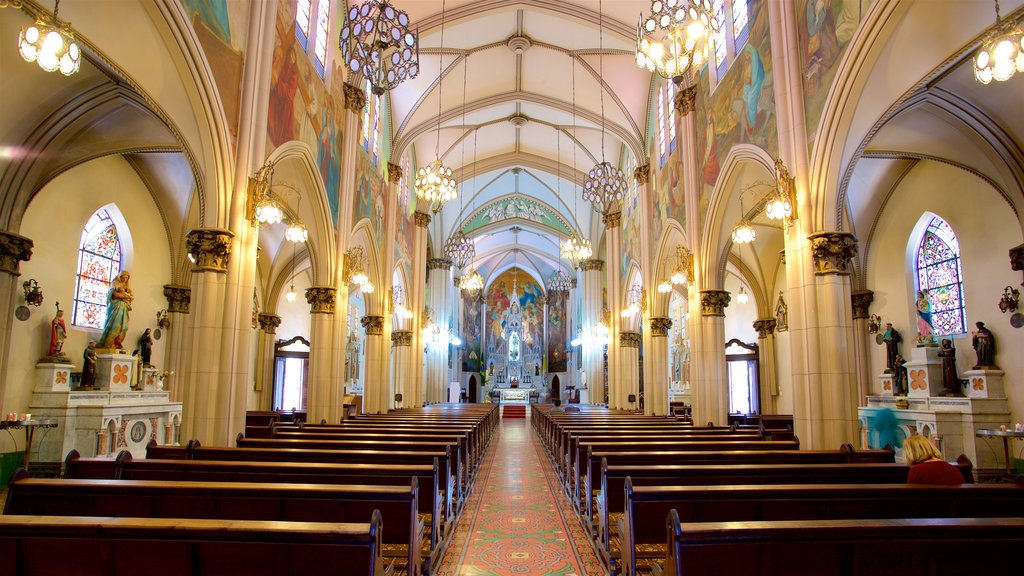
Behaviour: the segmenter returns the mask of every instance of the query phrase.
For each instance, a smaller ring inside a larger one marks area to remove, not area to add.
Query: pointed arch
[[[108,302],[108,290],[114,278],[125,268],[132,250],[131,236],[126,222],[115,204],[108,204],[92,214],[83,228],[79,247],[74,296],[72,306],[71,322],[73,326],[98,330],[103,328]]]
[[[967,333],[966,310],[961,257],[959,242],[953,229],[941,216],[925,211],[915,228],[908,244],[908,256],[913,256],[910,262],[914,275],[915,293],[924,292],[930,305],[929,311],[933,332],[936,337],[963,334]]]

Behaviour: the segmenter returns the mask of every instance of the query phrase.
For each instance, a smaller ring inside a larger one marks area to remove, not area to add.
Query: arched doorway
[[[477,387],[478,389],[477,378],[475,374],[470,376],[467,384],[468,388],[468,401],[471,403],[477,403]]]
[[[551,382],[550,396],[552,400],[560,397],[560,381],[558,375],[553,375]]]

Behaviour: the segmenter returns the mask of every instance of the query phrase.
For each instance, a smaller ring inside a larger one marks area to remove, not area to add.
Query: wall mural
[[[338,147],[343,131],[343,92],[344,70],[339,67],[326,71],[326,81],[322,79],[314,67],[311,58],[297,41],[295,29],[295,2],[278,2],[278,9],[268,112],[268,139],[273,149],[295,139],[307,144],[314,153],[324,183],[333,223],[337,226],[339,217],[340,151]],[[334,63],[341,60],[335,43],[329,43],[334,53]]]
[[[572,233],[571,227],[560,215],[545,204],[531,198],[520,195],[512,195],[496,199],[480,208],[467,219],[463,226],[462,231],[466,234],[470,234],[480,228],[505,220],[516,218],[527,220],[546,226],[557,232],[567,236]]]
[[[652,175],[654,190],[651,195],[651,242],[655,243],[660,241],[665,222],[669,219],[675,219],[685,231],[686,222],[684,190],[681,178],[682,162],[679,156],[682,147],[678,146],[676,150],[668,156],[664,165]]]
[[[621,227],[621,246],[622,250],[621,267],[621,277],[626,278],[630,269],[631,263],[635,262],[640,266],[641,251],[640,240],[640,218],[641,214],[638,192],[630,195],[623,201]],[[632,178],[632,174],[627,177]]]
[[[864,14],[871,6],[871,0],[799,0],[796,5],[803,87],[805,103],[805,112],[808,146],[812,147],[828,92],[837,71],[838,65]]]
[[[486,294],[486,322],[485,335],[488,353],[487,364],[502,366],[505,358],[497,359],[491,357],[492,351],[508,351],[508,335],[506,328],[513,291],[517,292],[522,322],[522,357],[529,357],[534,353],[527,350],[543,351],[544,323],[544,294],[540,285],[526,272],[517,268],[512,268],[502,273],[490,286]]]
[[[231,134],[237,137],[239,120],[241,80],[244,60],[244,48],[246,44],[246,25],[248,18],[249,2],[237,0],[179,0],[184,9],[191,14],[191,21],[215,80]]]
[[[360,150],[356,155],[356,193],[353,199],[353,210],[352,223],[353,227],[364,219],[368,219],[375,238],[378,243],[383,242],[385,232],[384,183],[383,177],[377,168],[373,165],[369,155]]]
[[[734,144],[748,143],[761,147],[773,156],[777,155],[777,133],[767,4],[762,0],[751,0],[749,4],[750,26],[748,42],[739,52],[723,78],[709,98],[709,82],[706,72],[702,75],[696,98],[696,124],[698,155],[703,165],[702,178],[704,186],[700,198],[701,222],[705,220],[711,194],[720,174],[722,164]]]
[[[568,297],[566,292],[548,299],[547,322],[547,372],[565,372],[567,368],[567,315]]]
[[[462,371],[469,372],[480,372],[482,365],[482,319],[481,315],[482,301],[479,296],[470,296],[460,291],[463,300],[462,304],[463,316],[459,333],[462,340],[461,353],[461,359]]]
[[[416,209],[416,197],[412,190],[413,174],[415,170],[414,164],[410,161],[406,166],[399,189],[396,226],[397,230],[395,246],[395,263],[403,260],[412,263],[412,246],[414,231],[414,220],[413,216]]]

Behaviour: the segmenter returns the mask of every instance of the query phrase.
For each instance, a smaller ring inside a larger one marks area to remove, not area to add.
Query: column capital
[[[595,259],[591,258],[580,261],[580,269],[585,272],[588,271],[603,271],[605,263],[602,259]]]
[[[440,258],[432,258],[428,260],[427,265],[429,270],[449,270],[452,266],[452,262],[450,259]]]
[[[282,321],[281,317],[276,315],[264,313],[260,313],[258,316],[258,320],[260,329],[269,334],[276,334],[276,328],[279,327]]]
[[[194,229],[186,235],[186,250],[194,258],[193,272],[201,272],[210,271],[226,274],[232,248],[231,244],[234,233],[228,230],[218,229]]]
[[[697,91],[697,85],[695,85],[681,90],[676,93],[674,103],[675,111],[682,116],[695,111],[695,103]]]
[[[620,226],[621,222],[621,212],[619,211],[608,213],[603,215],[603,222],[606,228],[616,228]]]
[[[358,87],[348,83],[344,83],[343,86],[345,108],[354,113],[361,114],[367,103],[367,97],[365,91]]]
[[[431,216],[425,212],[415,211],[414,214],[414,221],[415,225],[419,227],[426,228],[430,224],[431,220]]]
[[[361,326],[365,329],[365,333],[367,336],[376,335],[383,335],[384,321],[384,316],[368,316],[370,315],[361,317],[360,322]]]
[[[772,335],[775,330],[778,321],[774,318],[769,318],[767,319],[758,319],[753,322],[753,328],[758,332],[759,339],[765,339]]]
[[[34,243],[31,239],[12,232],[0,231],[0,271],[16,276],[20,275],[20,262],[30,260]]]
[[[172,285],[164,285],[163,290],[163,294],[167,300],[168,306],[168,312],[177,313],[189,314],[190,310],[191,288],[186,286]]]
[[[1022,244],[1009,250],[1011,269],[1015,271],[1020,271],[1024,272],[1024,244]],[[1022,282],[1022,286],[1024,286],[1024,282]]]
[[[404,174],[404,172],[400,165],[389,162],[387,164],[387,174],[389,183],[394,184],[399,184]]]
[[[639,348],[642,342],[642,337],[640,333],[634,332],[620,332],[620,346],[628,348]]]
[[[644,164],[636,167],[633,172],[633,176],[635,179],[638,185],[644,185],[648,184],[650,175],[650,166],[649,162]]]
[[[336,292],[336,288],[330,287],[310,287],[305,292],[306,301],[311,305],[311,314],[335,314]]]
[[[869,307],[873,300],[873,292],[869,290],[860,290],[852,292],[851,296],[851,301],[853,314],[851,316],[855,319],[864,318],[869,318]]]
[[[412,331],[394,331],[391,335],[392,346],[398,347],[399,346],[403,346],[408,347],[412,345]]]
[[[827,275],[831,274],[848,275],[852,270],[851,261],[853,257],[857,255],[857,239],[853,234],[844,232],[820,232],[809,236],[814,264],[814,274],[819,275]]]
[[[672,327],[673,323],[671,319],[666,317],[653,317],[650,319],[651,337],[667,337],[669,331]]]
[[[700,293],[701,315],[707,317],[724,316],[724,310],[728,305],[731,299],[731,295],[728,291],[722,290],[702,290]]]

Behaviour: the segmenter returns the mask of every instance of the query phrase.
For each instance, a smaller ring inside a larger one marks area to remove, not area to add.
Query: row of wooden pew
[[[63,479],[34,479],[21,472],[11,482],[0,530],[0,554],[9,551],[19,574],[123,574],[307,574],[314,572],[395,576],[431,574],[440,560],[475,479],[478,464],[499,420],[493,405],[443,404],[377,416],[364,416],[335,425],[275,422],[273,433],[256,445],[241,434],[235,447],[210,447],[193,440],[185,446],[149,446],[146,459],[134,459],[125,451],[115,459],[81,458],[75,451],[67,456]],[[80,565],[75,559],[89,550],[90,559]]]
[[[609,573],[630,575],[659,574],[940,574],[991,573],[1011,566],[1010,543],[1024,541],[1024,485],[967,485],[960,487],[906,485],[908,466],[896,463],[893,450],[856,450],[848,444],[837,450],[799,450],[797,438],[761,427],[695,427],[683,421],[596,409],[567,414],[549,413],[549,406],[535,406],[533,424],[562,479],[565,488]],[[947,548],[952,543],[972,552],[973,569],[965,570],[963,558],[951,558]],[[887,564],[906,543],[916,561]],[[972,464],[963,456],[956,463],[968,484],[972,481]],[[873,530],[888,536],[890,550],[878,555],[881,539],[863,536]]]

